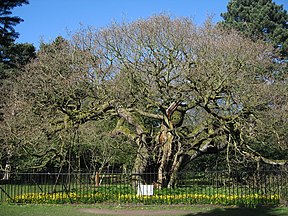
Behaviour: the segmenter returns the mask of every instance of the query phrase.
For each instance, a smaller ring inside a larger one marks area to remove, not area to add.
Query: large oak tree
[[[50,141],[62,131],[83,126],[90,121],[98,122],[107,121],[113,129],[105,131],[105,136],[114,137],[123,136],[131,140],[129,144],[137,149],[132,171],[139,173],[156,171],[154,180],[164,187],[173,187],[176,181],[177,173],[190,162],[202,155],[214,153],[233,148],[235,152],[248,158],[262,162],[281,165],[287,161],[264,157],[258,149],[278,147],[287,148],[287,144],[281,135],[270,140],[261,139],[264,133],[277,134],[272,127],[265,127],[265,121],[271,114],[276,119],[281,118],[287,111],[287,78],[272,81],[267,78],[271,71],[281,70],[281,65],[274,65],[270,59],[274,48],[261,41],[253,41],[240,35],[234,31],[228,31],[208,22],[202,27],[196,27],[189,18],[173,18],[165,15],[161,15],[130,23],[114,24],[104,29],[83,28],[73,35],[71,41],[61,40],[51,46],[42,49],[36,61],[27,67],[27,72],[19,80],[14,100],[18,102],[17,113],[21,119],[36,120],[30,125],[23,122],[21,130],[32,132],[28,129],[38,127],[43,137],[47,136]],[[21,142],[34,142],[27,136]]]

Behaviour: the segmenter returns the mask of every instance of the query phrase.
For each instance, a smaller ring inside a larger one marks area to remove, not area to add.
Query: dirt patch
[[[98,215],[128,215],[143,216],[160,215],[179,215],[183,214],[183,215],[187,214],[191,214],[191,211],[187,210],[152,210],[142,209],[144,210],[136,209],[138,210],[130,209],[104,209],[88,208],[84,208],[79,210],[82,212],[88,213],[92,213]]]

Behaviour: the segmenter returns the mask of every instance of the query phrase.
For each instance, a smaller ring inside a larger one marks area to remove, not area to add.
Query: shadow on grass
[[[264,208],[253,208],[255,209],[247,208],[218,208],[208,211],[208,212],[189,214],[183,215],[186,216],[241,216],[287,216],[288,214],[288,208],[266,208],[262,207]]]

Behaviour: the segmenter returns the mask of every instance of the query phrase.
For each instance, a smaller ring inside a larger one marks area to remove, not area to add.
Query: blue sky
[[[34,44],[37,48],[41,40],[45,42],[50,42],[58,36],[67,37],[67,32],[74,32],[80,28],[80,22],[85,26],[89,25],[99,28],[107,26],[113,21],[120,21],[124,19],[130,22],[136,19],[149,17],[149,16],[165,12],[173,16],[183,16],[192,18],[196,24],[200,25],[204,22],[208,15],[214,15],[214,22],[221,20],[220,13],[225,12],[229,0],[111,0],[107,1],[103,0],[29,0],[30,4],[15,8],[12,12],[14,16],[20,16],[25,21],[15,27],[16,31],[20,33],[20,38],[15,42],[24,43],[26,42]],[[288,0],[273,0],[278,4],[284,5],[284,9],[288,10]]]

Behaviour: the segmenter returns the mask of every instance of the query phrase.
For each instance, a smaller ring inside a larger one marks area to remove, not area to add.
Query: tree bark
[[[149,158],[149,154],[148,150],[145,145],[145,144],[138,140],[139,144],[138,145],[138,150],[137,154],[132,171],[132,186],[136,189],[139,184],[146,184],[145,178],[143,178],[143,173],[145,173],[148,163]]]
[[[173,121],[172,123],[171,119],[173,114],[181,103],[181,101],[177,101],[172,103],[166,110],[164,121],[161,126],[161,129],[158,140],[158,145],[160,149],[160,164],[157,179],[157,183],[162,187],[173,187],[175,183],[177,173],[179,169],[182,160],[181,153],[181,143],[176,140]]]

